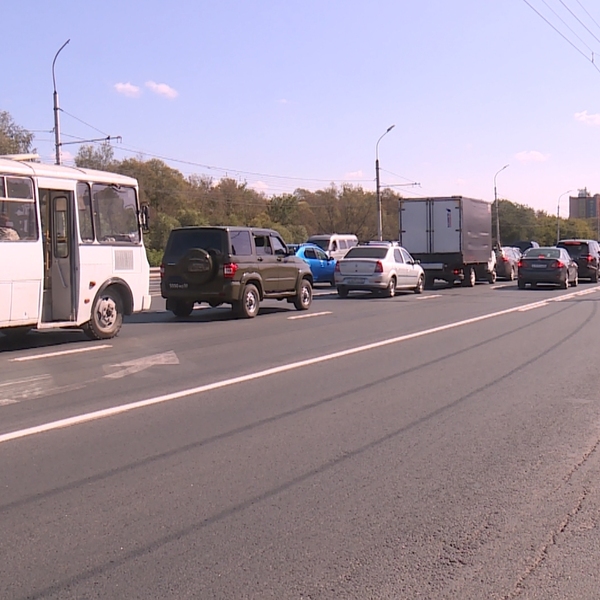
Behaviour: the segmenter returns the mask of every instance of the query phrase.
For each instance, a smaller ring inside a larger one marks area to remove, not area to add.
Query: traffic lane
[[[9,397],[1,408],[3,417],[1,433],[137,400],[148,395],[159,395],[224,379],[373,342],[391,337],[446,325],[452,316],[470,318],[472,314],[480,315],[483,308],[490,308],[489,303],[471,294],[468,301],[441,304],[437,306],[400,297],[390,302],[372,300],[366,315],[355,307],[367,300],[341,301],[346,307],[346,318],[336,311],[318,318],[289,322],[273,314],[264,319],[219,322],[207,321],[202,345],[198,345],[197,323],[175,321],[156,325],[152,343],[145,336],[134,336],[122,345],[114,340],[109,349],[72,356],[27,362],[13,368],[11,381],[19,382],[29,378],[39,387],[24,401],[10,403]],[[570,297],[579,290],[568,295],[534,294],[535,300],[547,298],[554,301]]]
[[[128,327],[120,338],[101,344],[82,344],[63,349],[24,352],[5,355],[8,360],[0,368],[4,383],[0,384],[0,407],[3,411],[3,432],[49,420],[65,418],[84,411],[96,410],[135,399],[152,392],[170,393],[174,386],[193,386],[247,372],[375,341],[396,333],[401,334],[447,323],[449,319],[479,314],[483,309],[500,308],[517,301],[517,297],[505,296],[510,302],[493,303],[482,294],[490,287],[482,286],[479,299],[475,291],[465,299],[435,295],[429,302],[440,302],[436,307],[419,301],[429,296],[402,295],[390,301],[359,296],[354,300],[338,301],[329,305],[332,310],[320,311],[315,318],[308,318],[311,313],[293,311],[279,310],[276,302],[268,303],[260,320],[230,320],[228,308],[197,312],[202,316],[180,321],[164,314],[148,313],[136,316],[135,327]],[[62,356],[62,352],[82,352]]]
[[[596,303],[581,300],[583,306],[555,305],[504,317],[500,332],[481,322],[458,336],[449,331],[364,355],[345,358],[336,372],[326,364],[269,378],[119,418],[12,443],[1,449],[8,461],[6,502],[1,509],[10,524],[5,543],[18,546],[12,557],[28,556],[24,565],[16,558],[5,565],[0,581],[12,582],[6,592],[30,593],[37,597],[83,597],[93,583],[100,597],[164,597],[164,589],[176,589],[179,597],[302,597],[416,597],[426,589],[432,597],[505,597],[531,571],[541,550],[573,508],[578,492],[570,478],[586,466],[586,457],[598,438],[597,379],[575,352],[583,346],[598,352]],[[45,570],[31,567],[55,546],[67,549]],[[566,367],[573,379],[555,377]],[[34,576],[19,577],[22,568]]]

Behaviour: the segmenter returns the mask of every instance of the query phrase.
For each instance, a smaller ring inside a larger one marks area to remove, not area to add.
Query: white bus
[[[150,308],[149,266],[142,240],[142,223],[148,215],[140,209],[137,180],[113,173],[33,162],[31,156],[0,157],[0,330],[7,335],[26,332],[30,329],[82,328],[91,339],[106,339],[117,335],[122,325],[123,316]]]

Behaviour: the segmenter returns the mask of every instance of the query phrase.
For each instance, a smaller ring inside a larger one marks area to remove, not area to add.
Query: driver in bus
[[[21,239],[17,231],[12,227],[12,223],[10,222],[6,213],[0,213],[0,241],[17,241]]]

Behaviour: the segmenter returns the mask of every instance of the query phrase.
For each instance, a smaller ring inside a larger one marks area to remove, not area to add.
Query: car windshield
[[[181,229],[173,231],[168,246],[166,253],[169,261],[177,261],[188,252],[191,248],[201,248],[207,251],[212,249],[225,254],[228,250],[225,248],[226,232],[222,230],[214,229],[191,229]]]
[[[524,258],[533,259],[539,258],[542,259],[560,259],[560,250],[557,248],[530,248],[524,253]]]
[[[328,249],[329,242],[329,238],[311,238],[310,237],[309,242],[317,245],[324,250]]]
[[[344,259],[365,258],[381,259],[385,258],[388,251],[388,247],[378,247],[372,246],[368,247],[364,246],[358,246],[350,249],[345,256]]]
[[[578,257],[582,255],[587,255],[589,251],[588,250],[588,244],[584,242],[575,242],[563,242],[559,243],[559,246],[565,248],[569,253],[573,257]]]

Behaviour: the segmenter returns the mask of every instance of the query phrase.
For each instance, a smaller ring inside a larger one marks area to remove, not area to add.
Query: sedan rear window
[[[559,259],[561,255],[559,248],[530,248],[524,253],[524,258],[533,259],[538,258]]]
[[[346,259],[361,258],[365,258],[382,259],[386,257],[388,251],[388,247],[377,247],[355,246],[349,250],[346,254],[344,258]]]

